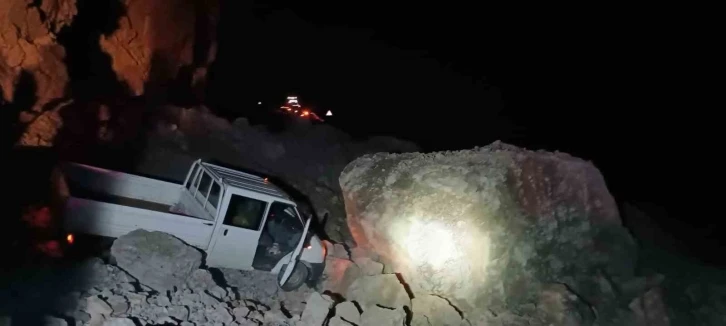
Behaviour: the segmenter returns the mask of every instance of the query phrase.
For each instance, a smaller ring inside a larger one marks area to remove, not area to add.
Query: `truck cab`
[[[68,232],[116,238],[136,229],[165,232],[205,251],[207,266],[246,270],[260,270],[277,274],[280,287],[288,292],[307,282],[315,281],[322,275],[325,259],[325,248],[318,237],[309,231],[310,219],[301,216],[294,201],[285,193],[265,178],[198,160],[191,166],[182,185],[75,163],[68,164],[56,174],[54,184],[63,199],[64,229]]]
[[[254,269],[278,273],[294,252],[299,243],[303,244],[300,259],[309,272],[321,273],[324,260],[324,248],[318,237],[314,235],[307,236],[306,222],[299,213],[295,203],[283,192],[264,178],[211,164],[197,161],[189,171],[184,183],[184,197],[177,208],[181,211],[194,211],[215,219],[207,262],[209,266],[224,267],[238,269]]]

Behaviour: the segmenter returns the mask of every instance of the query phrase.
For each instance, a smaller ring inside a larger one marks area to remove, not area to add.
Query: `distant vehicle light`
[[[326,116],[332,116],[333,115],[331,110],[328,110],[326,114]]]
[[[73,244],[74,242],[74,236],[73,234],[69,234],[66,236],[66,240],[68,244]]]

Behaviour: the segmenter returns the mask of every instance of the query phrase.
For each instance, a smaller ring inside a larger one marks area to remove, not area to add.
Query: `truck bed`
[[[171,205],[139,199],[104,193],[99,192],[83,188],[76,184],[69,184],[70,191],[73,197],[86,199],[108,203],[121,205],[167,213],[171,213],[170,209]]]
[[[182,185],[135,175],[113,171],[76,163],[69,163],[59,166],[53,173],[54,200],[63,217],[63,226],[66,231],[74,233],[90,234],[109,237],[118,237],[137,229],[166,232],[173,235],[187,243],[203,250],[208,246],[214,226],[214,218],[205,211],[195,211],[193,205],[183,205],[191,199]]]

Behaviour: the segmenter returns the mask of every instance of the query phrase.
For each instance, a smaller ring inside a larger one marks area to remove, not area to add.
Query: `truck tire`
[[[309,275],[309,271],[307,267],[301,262],[297,262],[291,274],[286,283],[281,286],[282,290],[287,292],[296,290],[301,286],[307,281]],[[280,271],[277,278],[279,283],[284,273]]]

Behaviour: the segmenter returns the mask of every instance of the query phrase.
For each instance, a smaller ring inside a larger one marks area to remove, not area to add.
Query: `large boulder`
[[[402,275],[414,292],[441,295],[466,314],[479,314],[484,310],[496,313],[507,310],[519,312],[521,307],[539,303],[545,284],[560,283],[600,311],[611,304],[599,276],[616,285],[629,280],[634,272],[634,243],[622,225],[616,205],[598,169],[591,163],[562,153],[532,152],[497,142],[486,147],[453,152],[366,155],[350,163],[341,174],[340,183],[344,195],[349,227],[358,245],[377,251],[386,265]]]
[[[334,302],[329,296],[320,294],[316,292],[311,293],[306,302],[306,306],[301,317],[301,324],[313,326],[317,325],[323,325],[329,313],[331,307],[333,306]]]
[[[411,301],[408,294],[405,289],[404,285],[400,283],[396,274],[383,274],[374,276],[364,276],[354,281],[348,289],[346,299],[351,301],[355,301],[362,305],[369,306],[374,306],[376,305],[388,308],[394,309],[406,307],[411,308]]]
[[[115,240],[111,248],[111,254],[118,266],[132,275],[141,283],[155,290],[163,293],[167,290],[173,289],[174,286],[180,286],[186,283],[202,263],[202,252],[184,243],[180,240],[166,233],[155,231],[151,232],[141,229],[137,229]]]

